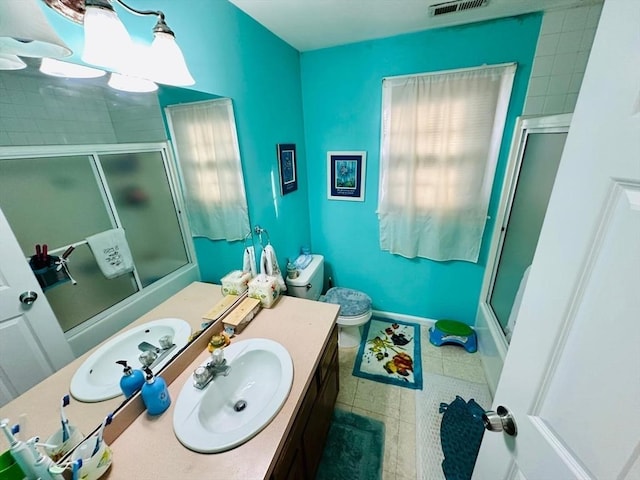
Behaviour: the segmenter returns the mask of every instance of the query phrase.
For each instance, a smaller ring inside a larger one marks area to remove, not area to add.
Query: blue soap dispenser
[[[126,399],[129,398],[141,388],[145,382],[145,377],[142,371],[137,369],[132,369],[132,367],[128,365],[126,360],[115,361],[116,363],[123,366],[123,375],[120,380],[120,387]]]
[[[161,377],[155,377],[150,369],[145,365],[144,370],[146,374],[146,381],[142,387],[142,398],[149,415],[158,415],[167,410],[171,403],[166,383]]]

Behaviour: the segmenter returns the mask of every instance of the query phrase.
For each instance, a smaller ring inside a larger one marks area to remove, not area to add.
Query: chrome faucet
[[[231,368],[227,363],[222,349],[215,349],[212,355],[212,358],[206,365],[197,367],[193,374],[194,381],[193,383],[195,388],[204,389],[216,376],[220,375],[227,376]]]

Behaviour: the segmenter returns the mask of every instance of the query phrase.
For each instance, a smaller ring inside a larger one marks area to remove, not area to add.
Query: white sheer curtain
[[[232,103],[229,98],[170,106],[166,109],[175,150],[179,161],[184,194],[191,231],[194,236],[204,236],[212,239],[241,240],[250,231],[247,205]]]
[[[491,189],[516,67],[512,64],[412,76],[386,78],[383,82],[382,131],[378,212],[381,248],[408,258],[421,257],[442,261],[451,260],[477,261],[486,218]]]

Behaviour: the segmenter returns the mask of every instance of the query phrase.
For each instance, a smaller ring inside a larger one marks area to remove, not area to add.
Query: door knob
[[[34,303],[38,297],[37,293],[33,291],[24,291],[19,297],[20,302],[28,306]]]
[[[481,416],[486,430],[496,432],[503,432],[508,435],[513,436],[517,436],[517,427],[513,416],[507,408],[503,406],[498,406],[496,411],[487,411]]]

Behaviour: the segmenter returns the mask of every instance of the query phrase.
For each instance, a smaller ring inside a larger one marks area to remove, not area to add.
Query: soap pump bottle
[[[158,415],[167,410],[171,403],[166,383],[161,377],[155,377],[149,367],[145,366],[144,370],[146,374],[146,381],[142,387],[142,398],[149,415]]]
[[[115,362],[123,367],[123,375],[120,380],[120,387],[126,399],[130,397],[141,388],[145,381],[145,377],[142,371],[137,369],[132,369],[132,367],[128,365],[126,360],[120,360]]]

